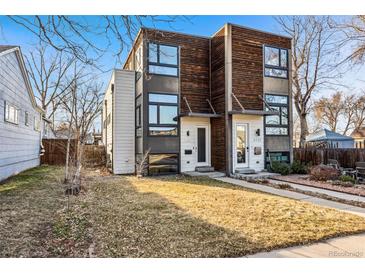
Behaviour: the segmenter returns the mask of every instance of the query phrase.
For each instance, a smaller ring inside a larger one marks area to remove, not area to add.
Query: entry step
[[[208,172],[212,172],[214,171],[214,167],[208,166],[202,166],[200,167],[196,167],[195,170],[197,172],[203,172],[201,173]]]
[[[256,173],[254,169],[246,168],[240,168],[238,169],[237,170],[236,168],[235,173],[242,174],[254,174]]]

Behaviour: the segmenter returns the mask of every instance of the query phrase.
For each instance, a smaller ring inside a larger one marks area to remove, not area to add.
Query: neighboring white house
[[[39,165],[40,161],[40,154],[42,123],[42,109],[37,106],[25,67],[21,51],[18,46],[0,46],[0,181],[5,179],[22,171]]]

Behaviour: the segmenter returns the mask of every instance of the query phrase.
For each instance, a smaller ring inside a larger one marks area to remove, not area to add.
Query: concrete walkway
[[[360,235],[349,236],[331,239],[318,243],[309,245],[286,248],[282,249],[274,250],[270,252],[265,252],[259,253],[252,255],[246,257],[251,258],[365,258],[365,234],[358,234]]]
[[[352,201],[356,201],[365,203],[365,197],[360,196],[331,190],[308,186],[303,185],[284,181],[282,181],[275,179],[268,179],[269,182],[275,184],[285,184],[289,185],[294,188],[296,188],[305,191],[318,192],[316,193],[325,194],[334,197],[346,200]]]
[[[299,193],[287,190],[279,189],[268,186],[252,183],[237,179],[226,177],[220,178],[214,178],[217,180],[251,189],[257,190],[268,193],[280,196],[294,199],[312,203],[318,205],[352,213],[360,216],[365,217],[365,208],[362,208],[340,203],[319,198]]]
[[[247,257],[250,258],[365,258],[365,234],[361,234],[357,235],[331,239],[318,243],[309,245],[293,247],[275,250],[267,252],[258,253]],[[280,196],[303,201],[326,207],[332,208],[365,217],[365,208],[361,208],[335,202],[291,191],[273,188],[268,186],[251,183],[242,180],[226,177],[221,178],[216,178],[216,180],[264,192]]]

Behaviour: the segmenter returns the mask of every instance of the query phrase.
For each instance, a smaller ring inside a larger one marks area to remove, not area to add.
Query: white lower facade
[[[180,126],[181,136],[181,151],[180,155],[181,167],[181,172],[194,171],[196,167],[207,166],[211,166],[211,137],[210,122],[210,118],[188,117],[182,117]]]
[[[263,116],[255,115],[232,115],[232,171],[234,172],[238,169],[242,169],[246,168],[253,169],[257,172],[261,171],[265,168],[264,145],[264,139]]]
[[[264,136],[263,116],[255,115],[245,115],[240,114],[236,115],[232,115],[232,137],[230,146],[232,158],[232,173],[239,169],[252,169],[259,172],[265,169]],[[196,167],[211,166],[211,155],[214,154],[214,148],[211,147],[211,131],[210,118],[186,117],[182,117],[180,126],[181,134],[181,150],[180,154],[181,172],[195,171]]]

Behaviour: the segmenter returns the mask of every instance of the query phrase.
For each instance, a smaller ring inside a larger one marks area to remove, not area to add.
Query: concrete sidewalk
[[[318,243],[309,245],[286,248],[282,249],[274,250],[270,252],[265,252],[259,253],[252,255],[246,257],[251,258],[365,258],[365,234],[358,234],[358,235],[342,237],[338,238],[331,239]]]
[[[342,237],[327,240],[314,244],[280,249],[267,252],[258,253],[247,257],[250,258],[365,258],[365,234],[358,234],[358,235]],[[365,217],[365,208],[360,208],[311,196],[286,190],[278,189],[269,186],[261,185],[227,177],[215,178],[217,180],[228,183],[280,196],[308,202],[321,206],[332,208]]]
[[[279,189],[268,186],[252,183],[241,180],[228,177],[224,177],[222,178],[214,178],[217,180],[228,183],[241,186],[243,187],[260,191],[276,195],[312,203],[321,206],[332,208],[365,217],[365,208],[362,208],[340,203],[319,198],[299,193],[287,190]]]

